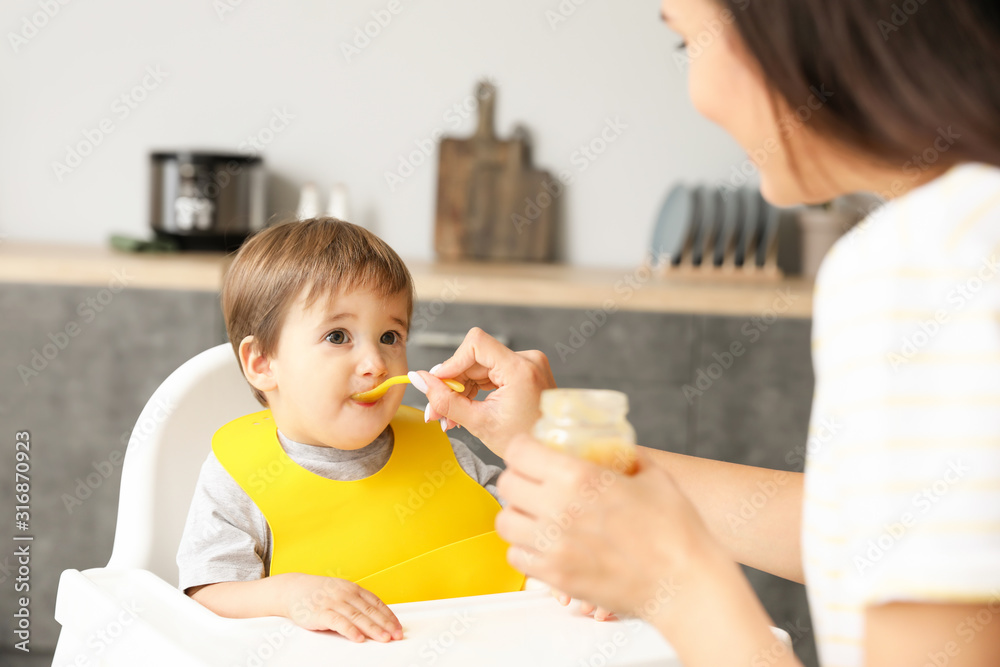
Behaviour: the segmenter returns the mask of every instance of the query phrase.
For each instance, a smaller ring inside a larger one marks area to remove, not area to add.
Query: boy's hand
[[[614,613],[603,608],[581,600],[581,605],[580,610],[582,614],[587,615],[593,612],[595,621],[604,621],[614,617]],[[566,606],[573,600],[570,596],[555,589],[550,589],[551,593],[561,605]]]
[[[298,573],[278,575],[284,579],[281,599],[284,615],[300,626],[310,630],[333,630],[356,642],[364,642],[366,636],[382,642],[403,639],[402,625],[391,610],[374,594],[352,582],[342,579]]]

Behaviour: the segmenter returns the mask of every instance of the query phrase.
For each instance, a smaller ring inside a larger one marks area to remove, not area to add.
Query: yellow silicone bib
[[[460,468],[449,441],[436,424],[424,424],[422,412],[402,405],[390,424],[394,434],[393,450],[385,467],[367,478],[348,482],[334,481],[315,474],[295,463],[281,447],[270,411],[265,410],[234,420],[217,431],[211,444],[218,460],[261,510],[273,534],[273,548],[270,573],[299,572],[349,579],[378,595],[387,604],[521,590],[525,578],[506,563],[506,545],[496,534],[492,525],[500,504]]]

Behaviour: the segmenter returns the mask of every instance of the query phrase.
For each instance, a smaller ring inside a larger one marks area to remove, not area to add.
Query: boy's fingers
[[[389,623],[388,619],[380,617],[371,606],[359,599],[350,604],[347,610],[351,622],[367,636],[381,642],[392,641],[393,635],[391,627],[386,627]]]
[[[345,615],[331,609],[327,609],[319,613],[319,619],[324,627],[338,632],[348,639],[355,642],[365,642],[365,635],[352,623],[348,619]]]
[[[391,633],[381,627],[374,619],[367,615],[365,609],[354,606],[352,599],[342,599],[335,602],[329,611],[340,619],[334,629],[343,634],[353,641],[362,642],[368,637],[383,642],[391,641]],[[365,603],[360,603],[361,607],[369,607]]]
[[[357,604],[370,617],[376,618],[383,628],[391,634],[394,639],[402,639],[402,627],[400,622],[392,610],[379,598],[369,590],[359,587],[359,599]]]

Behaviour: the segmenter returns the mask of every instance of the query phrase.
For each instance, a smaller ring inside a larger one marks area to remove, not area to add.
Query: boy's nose
[[[370,348],[364,351],[358,365],[358,372],[362,375],[372,375],[376,377],[381,377],[387,375],[387,365],[380,351],[376,348]]]

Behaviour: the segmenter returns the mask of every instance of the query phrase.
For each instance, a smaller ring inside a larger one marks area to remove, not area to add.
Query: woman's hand
[[[508,442],[513,435],[529,431],[540,416],[539,404],[541,390],[556,387],[547,357],[539,351],[513,352],[480,329],[473,328],[452,357],[434,369],[434,374],[421,371],[420,376],[426,383],[426,394],[431,408],[427,415],[428,419],[445,418],[464,427],[481,440],[495,453],[503,458]],[[466,386],[465,394],[457,394],[437,378],[454,378]],[[472,401],[479,392],[493,390],[483,401]]]
[[[670,475],[640,450],[637,471],[631,476],[549,449],[528,436],[515,438],[506,452],[507,470],[498,478],[498,492],[508,503],[495,520],[499,535],[512,545],[507,556],[512,566],[568,594],[617,613],[637,616],[653,622],[672,611],[674,598],[684,589],[697,588],[694,582],[702,579],[718,563],[729,568],[732,564],[707,531],[695,509],[679,491]]]
[[[356,642],[363,642],[367,637],[383,642],[403,638],[402,627],[394,613],[379,598],[369,591],[348,580],[300,573],[290,573],[275,576],[282,579],[280,600],[284,615],[301,627],[311,630],[333,630]]]

